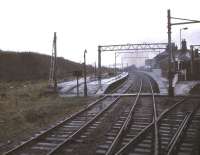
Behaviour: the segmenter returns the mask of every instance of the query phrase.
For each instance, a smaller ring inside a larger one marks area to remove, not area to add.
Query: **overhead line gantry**
[[[168,44],[166,43],[143,43],[141,44],[124,44],[114,45],[110,45],[98,46],[98,75],[99,87],[101,90],[101,54],[102,52],[111,51],[123,51],[127,52],[128,51],[132,53],[133,52],[139,51],[143,52],[146,51],[157,52],[159,53],[161,50],[166,50]]]

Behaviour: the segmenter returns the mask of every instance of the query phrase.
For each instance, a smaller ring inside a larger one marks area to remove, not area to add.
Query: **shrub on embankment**
[[[8,81],[15,80],[33,80],[44,79],[48,79],[49,75],[50,66],[51,58],[50,56],[42,54],[30,52],[20,52],[4,51],[0,51],[0,80],[4,80]],[[76,70],[82,70],[83,68],[83,64],[73,62],[60,57],[58,58],[57,59],[57,75],[59,79],[62,79],[67,77],[72,76],[72,72]],[[93,72],[93,69],[94,70],[92,66],[87,66],[88,73],[89,72]]]

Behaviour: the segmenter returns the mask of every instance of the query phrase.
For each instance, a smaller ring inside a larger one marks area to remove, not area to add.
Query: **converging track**
[[[199,148],[195,148],[200,145],[197,142],[197,138],[198,134],[200,127],[200,113],[197,113],[196,109],[200,109],[198,103],[194,104],[194,107],[188,106],[189,99],[183,99],[172,106],[166,110],[160,115],[156,121],[150,124],[141,132],[127,144],[118,151],[116,155],[126,154],[137,155],[155,154],[170,155],[178,154],[179,155],[194,155],[192,154],[199,155]],[[155,132],[155,124],[157,124],[158,137],[158,141],[156,143]],[[188,108],[188,110],[185,109],[186,105]]]
[[[174,154],[183,155],[193,154],[196,155],[200,152],[198,139],[200,127],[200,113],[198,100],[192,99],[189,97],[183,99],[177,98],[176,100],[168,99],[164,107],[159,99],[153,94],[159,92],[157,84],[149,77],[142,73],[137,73],[129,76],[129,79],[113,91],[117,94],[130,93],[133,95],[127,96],[119,95],[102,97],[98,100],[79,112],[50,129],[44,132],[21,145],[6,153],[6,155],[55,155],[91,155],[95,154],[100,155],[119,155],[123,154],[138,155],[170,155]],[[144,96],[142,93],[147,93],[150,95]]]
[[[51,128],[46,131],[45,131],[29,140],[6,153],[4,153],[8,155],[11,154],[17,155],[15,154],[49,154],[53,150],[56,148],[61,146],[68,141],[75,135],[79,133],[80,131],[93,122],[106,111],[110,108],[118,101],[120,97],[106,97],[104,96],[99,99],[95,102],[91,104],[86,108],[73,115],[69,118]],[[131,80],[129,80],[123,85],[121,85],[117,91],[121,93],[124,93],[129,89]]]
[[[116,130],[111,130],[111,132],[107,135],[112,135],[113,139],[113,140],[110,146],[105,149],[105,145],[109,146],[107,145],[105,141],[104,147],[104,151],[103,149],[99,149],[97,150],[97,154],[104,154],[108,155],[113,154],[119,150],[135,137],[143,130],[145,129],[145,127],[152,123],[154,123],[155,119],[157,119],[157,113],[156,108],[153,88],[151,83],[149,79],[145,78],[144,77],[141,81],[140,89],[131,108],[129,112],[127,117],[121,117],[125,119],[125,120],[122,125],[119,131],[120,132],[117,132],[116,136],[113,136],[115,134]],[[142,100],[140,98],[141,92],[149,92],[149,90],[152,94],[152,99],[148,98],[152,101]],[[117,123],[116,121],[116,126],[122,121],[119,119]],[[110,136],[108,136],[108,139],[111,139]],[[152,136],[151,141],[153,141],[153,137]],[[113,129],[115,128],[115,126],[114,125]],[[157,134],[157,129],[156,132]]]

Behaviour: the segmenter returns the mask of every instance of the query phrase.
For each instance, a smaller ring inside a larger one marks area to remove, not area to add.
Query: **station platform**
[[[116,76],[108,78],[103,78],[101,81],[101,88],[97,79],[95,80],[93,79],[92,81],[88,76],[87,80],[87,84],[88,96],[100,95],[104,94],[106,90],[107,90],[109,86],[118,81],[122,79],[127,77],[128,75],[127,71],[122,73]],[[77,81],[75,80],[71,80],[73,81],[69,81],[61,83],[58,84],[60,96],[66,97],[69,96],[77,96]],[[80,79],[79,80],[79,96],[83,96],[84,92],[84,79],[82,78]]]
[[[173,84],[174,90],[174,95],[177,96],[186,96],[191,94],[189,93],[192,88],[198,84],[200,84],[200,81],[180,81],[174,80]],[[168,79],[165,78],[161,76],[161,70],[159,69],[153,69],[152,72],[143,72],[145,73],[152,77],[157,83],[159,87],[160,93],[162,95],[167,95],[168,93]]]

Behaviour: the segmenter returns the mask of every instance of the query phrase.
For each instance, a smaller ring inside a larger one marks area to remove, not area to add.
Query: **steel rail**
[[[167,153],[167,155],[171,155],[175,147],[175,144],[176,146],[178,140],[183,133],[183,131],[186,127],[188,124],[187,124],[189,121],[191,117],[193,112],[188,112],[190,113],[187,113],[184,119],[176,132],[172,138],[166,149]]]
[[[50,132],[58,128],[67,122],[71,121],[72,120],[79,115],[80,115],[88,110],[100,102],[107,98],[107,96],[106,95],[102,95],[104,96],[99,99],[93,102],[86,107],[87,108],[82,109],[79,111],[73,114],[69,117],[64,120],[61,121],[52,127],[42,132],[36,136],[31,138],[32,139],[30,139],[8,151],[4,153],[4,155],[8,155],[16,151],[20,151],[18,150],[22,149],[28,145],[32,143],[37,142],[37,140],[48,135]],[[124,86],[123,85],[127,84],[126,83],[122,83],[120,86],[120,88]],[[126,90],[121,93],[125,93],[128,89],[126,89]],[[119,98],[121,97],[117,97],[117,99]],[[111,104],[112,106],[112,103]]]
[[[4,154],[4,155],[8,155],[14,151],[16,151],[24,147],[24,146],[36,141],[40,138],[47,135],[48,133],[64,124],[65,123],[71,120],[78,115],[79,115],[86,111],[90,108],[96,104],[100,102],[106,98],[106,96],[104,96],[99,99],[93,102],[86,107],[87,108],[82,109],[79,111],[73,114],[68,118],[67,118],[61,122],[50,128],[43,132],[42,132],[38,135],[37,136],[30,139],[12,149],[5,153]]]
[[[140,88],[138,93],[137,93],[135,101],[132,107],[126,120],[120,130],[118,134],[115,138],[113,142],[106,153],[106,155],[110,155],[114,154],[114,152],[116,148],[119,143],[120,140],[125,133],[127,129],[130,124],[130,121],[132,117],[133,113],[133,112],[138,101],[139,97],[141,93],[143,82],[142,84],[142,79],[141,81]],[[157,150],[155,154],[158,155],[158,146],[159,148],[158,139],[158,130],[156,121],[157,119],[157,113],[155,101],[154,93],[152,85],[149,79],[147,79],[151,89],[153,104],[153,110],[154,116],[153,114],[153,119],[152,123],[154,123],[155,127],[155,136],[156,134],[155,141],[156,141],[155,145],[155,149]]]
[[[115,103],[122,97],[117,97],[108,107],[104,109],[97,115],[91,120],[88,122],[77,131],[73,134],[71,135],[64,141],[51,150],[48,154],[47,152],[47,155],[51,155],[57,152],[55,151],[59,151],[57,150],[59,149],[67,143],[71,141],[70,140],[76,136],[83,130],[96,120],[98,118],[105,112]]]
[[[154,144],[155,142],[154,147],[154,155],[158,155],[159,153],[159,144],[158,135],[158,131],[157,118],[158,120],[157,116],[157,112],[155,99],[154,94],[153,88],[150,80],[148,80],[151,88],[151,90],[153,101],[153,109],[154,113],[153,111],[154,117],[153,116],[154,130],[154,134],[155,138],[154,136],[155,139]]]
[[[126,120],[121,128],[119,132],[115,138],[111,145],[106,153],[106,155],[110,155],[114,153],[114,151],[117,146],[119,142],[121,137],[122,137],[128,126],[132,117],[133,113],[134,110],[139,98],[142,88],[143,83],[141,79],[140,83],[140,87],[135,100],[133,105],[130,111],[129,112],[129,113]]]
[[[102,116],[102,114],[108,110],[113,104],[112,102],[107,108],[96,116],[90,121],[86,123],[88,124],[86,124],[81,128],[69,137],[66,138],[68,139],[65,139],[62,143],[58,144],[58,145],[48,152],[47,151],[47,155],[55,154],[60,151],[61,148],[62,150],[62,147],[72,140],[77,136],[79,136],[82,132],[83,131],[90,125],[95,121],[101,116]],[[131,85],[130,84],[128,88],[125,87],[125,91],[122,92],[124,93],[129,90],[130,86],[131,87],[133,86]],[[117,102],[117,100],[118,100],[122,97],[118,96],[116,100],[113,102]],[[121,85],[126,85],[127,83],[123,84]],[[120,88],[122,87],[120,84]]]
[[[81,128],[76,132],[69,137],[62,143],[57,146],[46,155],[49,155],[56,154],[57,151],[59,151],[59,149],[63,147],[66,143],[70,142],[70,140],[71,140],[76,136],[82,132],[82,130],[84,130],[86,128],[97,119],[105,112],[113,105],[113,103],[109,105],[110,106],[100,112],[96,117],[95,117]],[[118,96],[114,102],[117,102],[121,97],[122,96]],[[124,93],[129,90],[130,87],[132,87],[132,85],[128,87],[123,93]]]
[[[120,155],[126,153],[130,148],[132,144],[136,144],[140,137],[144,135],[148,131],[154,127],[154,122],[153,122],[150,124],[144,129],[135,137],[127,144],[123,147],[116,153],[114,154],[116,155]],[[188,97],[185,98],[180,101],[179,101],[162,112],[158,118],[156,122],[157,123],[166,115],[171,111],[177,107],[179,105],[183,103],[187,100],[188,100]]]
[[[193,110],[192,111],[187,113],[184,119],[179,128],[173,137],[168,145],[167,150],[166,148],[167,153],[165,154],[170,155],[171,155],[175,152],[173,152],[176,147],[176,145],[180,139],[183,134],[183,133],[186,129],[187,128],[188,128],[190,120],[191,120],[191,118],[198,109],[199,107],[199,105],[195,106],[197,107],[193,106]]]
[[[48,153],[47,154],[47,155],[51,155],[57,152],[62,147],[76,136],[82,132],[82,130],[84,130],[86,128],[97,119],[104,113],[108,110],[110,110],[108,109],[122,97],[120,96],[118,96],[108,107],[103,110],[91,120],[88,122],[77,131],[66,139],[66,140],[61,143],[54,148]],[[128,87],[123,93],[124,93],[129,90],[130,87],[132,87],[132,85]],[[121,84],[123,85],[127,84],[125,83],[126,84]],[[121,87],[120,85],[119,87]]]

